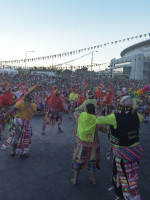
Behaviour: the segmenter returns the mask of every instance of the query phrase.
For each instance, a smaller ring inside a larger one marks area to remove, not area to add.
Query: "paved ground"
[[[79,184],[75,187],[71,186],[70,180],[73,174],[72,170],[70,168],[72,157],[74,142],[73,138],[74,124],[74,120],[69,120],[67,115],[63,113],[63,126],[64,134],[56,134],[56,128],[53,129],[47,128],[45,137],[41,135],[41,128],[43,117],[36,117],[32,120],[33,134],[33,140],[30,153],[32,153],[30,157],[21,161],[17,156],[13,158],[9,156],[10,149],[0,151],[0,199],[5,200],[78,200],[90,200],[94,198],[94,200],[114,200],[114,192],[108,192],[107,189],[110,185],[111,171],[111,161],[108,161],[105,156],[107,149],[109,145],[104,134],[100,133],[101,147],[102,161],[101,170],[97,171],[98,185],[94,187],[88,180],[89,175],[87,171],[82,171],[79,178]],[[140,164],[140,169],[139,174],[140,179],[139,184],[142,199],[146,200],[150,200],[150,191],[149,187],[150,183],[150,124],[143,124],[141,126],[141,140],[144,150],[144,156]],[[4,142],[7,137],[7,134],[5,134],[0,144]]]

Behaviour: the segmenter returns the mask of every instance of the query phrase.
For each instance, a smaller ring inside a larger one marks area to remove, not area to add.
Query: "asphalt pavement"
[[[41,129],[43,122],[43,116],[38,116],[33,118],[31,124],[33,128],[33,135],[32,144],[30,150],[30,158],[18,159],[18,156],[13,157],[9,156],[11,148],[4,150],[0,150],[0,200],[92,200],[90,199],[99,200],[111,200],[115,199],[114,191],[108,192],[108,187],[110,187],[111,179],[112,161],[106,159],[106,155],[109,144],[104,133],[99,133],[101,146],[101,169],[97,171],[97,177],[98,183],[95,187],[89,180],[89,172],[85,170],[81,171],[79,178],[79,182],[77,186],[73,186],[70,181],[73,176],[73,172],[70,167],[72,160],[73,149],[75,142],[73,138],[73,133],[75,125],[74,119],[70,120],[67,114],[62,114],[63,120],[62,127],[65,132],[57,134],[57,125],[52,129],[47,127],[45,136],[41,135]],[[150,124],[142,123],[140,133],[140,140],[144,150],[144,155],[139,167],[139,189],[143,200],[150,200],[150,128]],[[8,136],[7,130],[6,130],[0,143],[0,145],[4,143]]]

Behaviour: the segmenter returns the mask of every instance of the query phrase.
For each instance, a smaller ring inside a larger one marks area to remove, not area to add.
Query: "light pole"
[[[92,51],[91,54],[92,54],[91,59],[91,70],[92,72],[93,62],[93,53],[95,52],[99,52],[97,51]]]
[[[26,51],[25,54],[25,69],[26,67],[26,63],[27,53],[30,52],[34,53],[34,51]]]

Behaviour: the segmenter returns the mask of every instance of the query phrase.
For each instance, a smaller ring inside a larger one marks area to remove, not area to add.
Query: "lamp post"
[[[25,69],[26,67],[26,63],[27,53],[30,52],[34,53],[34,51],[26,51],[25,54]]]
[[[91,59],[91,70],[92,72],[93,62],[93,53],[95,52],[99,52],[97,51],[92,51],[91,54],[92,54]]]

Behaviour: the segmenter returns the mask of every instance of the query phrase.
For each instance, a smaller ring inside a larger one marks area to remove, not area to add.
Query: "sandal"
[[[72,177],[71,182],[75,187],[77,183],[75,179],[73,178]]]
[[[16,155],[16,152],[14,151],[12,152],[11,152],[10,156],[12,156],[12,157]]]
[[[63,133],[63,130],[58,130],[58,133]]]
[[[22,154],[18,157],[20,158],[18,159],[25,158],[29,157],[29,154]]]

